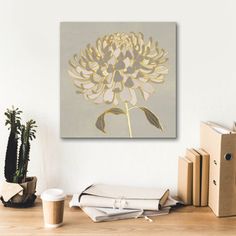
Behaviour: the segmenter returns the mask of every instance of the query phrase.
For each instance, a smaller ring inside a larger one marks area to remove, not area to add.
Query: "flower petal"
[[[159,76],[151,78],[151,81],[157,83],[162,83],[164,80],[164,75],[159,75]]]
[[[144,99],[147,100],[149,98],[150,94],[140,89],[141,93],[142,94]]]
[[[91,93],[93,94],[89,94],[88,97],[88,98],[93,100],[94,99],[95,99],[101,95],[98,93]]]
[[[92,71],[89,71],[79,66],[77,66],[76,69],[77,72],[80,73],[82,72],[84,74],[88,74],[88,75],[92,74]]]
[[[107,62],[109,64],[114,65],[116,62],[116,60],[114,56],[110,58]]]
[[[113,51],[113,55],[117,58],[119,56],[120,52],[121,52],[119,48],[116,48],[114,52]]]
[[[145,83],[148,82],[149,78],[144,77],[140,77],[139,80]]]
[[[114,93],[111,88],[109,89],[107,89],[104,94],[104,101],[108,103],[112,103],[114,98]]]
[[[102,47],[102,43],[100,38],[98,38],[96,42],[96,44],[98,51],[101,56],[103,56]]]
[[[135,80],[136,86],[137,86],[143,91],[144,91],[151,94],[152,93],[154,92],[154,89],[152,85],[148,83],[145,83],[139,80],[137,80],[136,82]]]
[[[117,70],[120,70],[124,69],[126,65],[125,64],[123,61],[119,61],[115,66],[116,71]]]
[[[95,83],[100,83],[98,82],[102,81],[102,77],[97,74],[94,73],[90,78],[91,81]]]
[[[164,66],[157,66],[155,70],[160,73],[163,74],[168,74],[168,68]]]
[[[131,61],[128,57],[122,61],[125,63],[125,68],[127,68],[131,65]]]
[[[107,72],[110,73],[111,73],[115,70],[114,69],[112,64],[109,64],[107,68]]]
[[[97,98],[93,100],[95,102],[93,103],[100,104],[104,102],[103,99],[103,94],[100,94]]]
[[[107,75],[104,81],[104,84],[111,84],[112,82],[113,74],[111,73]]]
[[[89,68],[90,68],[95,71],[98,70],[99,66],[97,62],[88,62],[88,64]],[[87,73],[91,73],[92,72],[86,71]]]
[[[76,74],[70,70],[68,70],[68,73],[72,78],[81,79],[83,80],[83,77],[82,79],[80,75],[76,73]]]
[[[86,89],[90,89],[94,87],[95,85],[95,84],[91,82],[89,83],[83,83],[82,86]]]
[[[137,101],[137,97],[134,89],[130,89],[131,97],[130,103],[133,105],[136,105]]]
[[[120,93],[120,97],[123,102],[126,102],[131,100],[131,94],[129,88],[125,87],[124,88]]]
[[[130,77],[126,80],[125,85],[126,87],[131,88],[134,86],[134,83],[131,77]]]
[[[124,80],[123,79],[123,77],[121,75],[119,71],[116,71],[114,77],[114,81],[116,82]]]
[[[113,103],[114,105],[118,105],[118,103],[119,103],[116,95],[115,95]]]
[[[131,54],[131,49],[130,49],[126,52],[125,57],[126,57],[130,59],[133,57],[132,52]]]
[[[142,83],[142,84],[141,88],[146,92],[150,93],[150,94],[154,92],[154,89],[152,85],[148,83]]]
[[[123,83],[121,82],[115,82],[113,88],[113,92],[118,93],[122,91],[123,87]]]
[[[83,84],[85,83],[79,80],[75,80],[73,81],[75,86],[81,88],[83,88]]]

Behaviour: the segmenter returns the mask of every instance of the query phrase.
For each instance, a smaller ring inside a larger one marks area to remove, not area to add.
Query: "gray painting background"
[[[99,115],[113,106],[105,104],[98,105],[84,99],[82,95],[76,94],[76,90],[73,84],[73,80],[68,74],[69,67],[68,62],[74,54],[79,52],[86,47],[88,43],[95,44],[97,38],[109,34],[116,32],[143,32],[145,41],[151,36],[154,41],[158,41],[160,47],[168,51],[168,65],[169,72],[163,84],[153,84],[156,89],[155,93],[151,95],[147,101],[143,100],[142,96],[138,95],[138,106],[145,106],[158,116],[164,128],[163,132],[151,125],[147,120],[143,112],[137,108],[130,111],[132,129],[134,138],[176,138],[176,24],[171,22],[126,22],[119,23],[109,22],[62,22],[60,28],[60,133],[62,138],[94,138],[98,137],[105,138],[129,138],[127,120],[125,115],[112,115],[108,114],[105,118],[106,125],[105,129],[108,133],[104,134],[94,126]],[[119,107],[124,109],[124,105],[119,104]]]

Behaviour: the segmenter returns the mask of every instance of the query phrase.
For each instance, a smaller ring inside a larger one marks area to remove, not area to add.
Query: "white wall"
[[[148,186],[165,186],[175,191],[177,186],[177,158],[187,147],[199,145],[199,120],[213,120],[231,127],[233,122],[236,118],[236,27],[236,2],[232,0],[200,0],[196,1],[182,0],[161,0],[129,1],[125,0],[113,1],[108,0],[92,1],[65,0],[57,1],[41,0],[36,1],[30,0],[0,0],[0,174],[0,180],[3,180],[4,161],[8,132],[4,124],[5,117],[3,115],[5,109],[13,104],[24,110],[24,116],[27,120],[32,117],[38,122],[37,140],[32,144],[32,148],[29,174],[38,176],[39,181],[38,188],[39,192],[48,187],[56,186],[64,189],[69,193],[78,191],[85,185],[95,181],[118,184],[128,184]],[[59,136],[59,21],[177,21],[178,27],[178,138],[173,140],[61,140]]]

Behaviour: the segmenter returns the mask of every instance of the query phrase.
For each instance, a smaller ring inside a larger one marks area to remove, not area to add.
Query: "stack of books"
[[[236,204],[235,206],[236,197],[235,184],[236,180],[235,176],[236,164],[236,129],[234,126],[234,130],[227,128],[213,122],[201,122],[200,131],[200,144],[201,148],[188,148],[183,156],[179,157],[178,170],[178,197],[183,200],[184,204],[198,206],[208,206],[212,209],[216,216],[229,216],[236,215]]]
[[[179,157],[178,168],[178,196],[186,205],[203,206],[208,206],[208,197],[209,175],[209,154],[204,150],[200,148],[190,148],[186,150],[185,156]]]
[[[131,218],[145,217],[150,220],[147,216],[154,216],[168,214],[171,208],[181,204],[182,203],[169,196],[169,189],[149,188],[132,187],[124,186],[116,186],[101,184],[95,184],[97,185],[92,185],[85,189],[82,193],[78,194],[74,194],[70,203],[70,207],[80,207],[94,222],[109,221]]]

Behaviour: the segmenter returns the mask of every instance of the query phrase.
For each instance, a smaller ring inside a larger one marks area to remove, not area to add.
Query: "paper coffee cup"
[[[41,197],[43,205],[43,209],[44,221],[45,227],[54,228],[61,226],[63,222],[64,207],[64,203],[65,195],[63,191],[64,190],[54,188],[53,189],[49,189],[45,191],[41,194]]]

